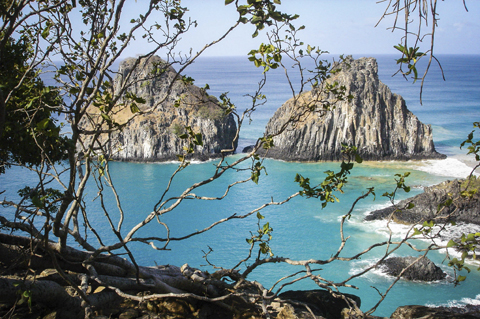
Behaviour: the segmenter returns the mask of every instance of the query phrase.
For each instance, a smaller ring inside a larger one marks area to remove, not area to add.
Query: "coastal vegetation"
[[[45,314],[60,308],[58,317],[92,318],[103,313],[108,316],[114,313],[106,304],[114,308],[131,307],[140,316],[140,310],[152,314],[163,312],[185,317],[236,318],[295,316],[360,317],[371,315],[404,273],[433,250],[456,247],[466,252],[461,259],[451,259],[451,265],[457,269],[465,268],[465,258],[475,252],[479,234],[466,234],[463,240],[443,246],[436,244],[432,235],[435,224],[426,219],[420,227],[413,226],[402,240],[389,239],[350,255],[343,252],[351,240],[343,229],[358,202],[376,193],[371,186],[342,215],[339,228],[341,241],[336,252],[328,258],[295,259],[276,255],[271,246],[273,231],[265,208],[286,204],[296,197],[317,198],[321,207],[334,204],[348,182],[348,177],[355,164],[362,162],[355,145],[344,145],[338,172],[330,171],[321,183],[314,186],[308,176],[297,175],[298,191],[279,200],[260,203],[253,209],[239,213],[227,213],[216,221],[181,237],[173,237],[164,216],[170,214],[183,221],[181,203],[188,201],[222,201],[236,186],[248,183],[260,184],[268,169],[263,157],[274,145],[274,139],[310,113],[326,114],[336,107],[325,95],[336,101],[352,100],[344,86],[328,81],[341,71],[339,65],[322,59],[323,51],[299,40],[304,26],[295,26],[296,15],[280,11],[281,0],[226,0],[225,4],[237,13],[237,20],[219,37],[194,53],[180,54],[175,50],[181,37],[197,26],[180,0],[158,0],[136,3],[145,10],[140,16],[129,17],[126,1],[14,0],[1,2],[0,63],[0,174],[15,166],[31,171],[36,179],[18,190],[18,197],[1,199],[0,232],[1,256],[0,301],[8,306],[2,315],[13,318],[24,309]],[[153,126],[143,120],[170,101],[180,113],[197,106],[178,91],[194,81],[182,74],[207,50],[230,35],[234,29],[253,25],[253,37],[266,32],[268,42],[249,52],[249,61],[264,72],[255,92],[248,92],[252,104],[245,110],[238,110],[226,93],[216,98],[209,97],[207,87],[192,90],[203,95],[209,104],[195,109],[201,118],[218,120],[229,117],[235,120],[235,131],[228,145],[219,150],[212,174],[179,191],[172,188],[180,172],[188,170],[192,156],[205,145],[205,137],[195,128],[173,120],[166,129],[177,135],[181,150],[176,157],[178,165],[168,178],[166,188],[158,191],[157,203],[148,211],[126,212],[109,167],[111,157],[110,138],[134,122],[146,130]],[[171,266],[167,259],[160,265],[144,267],[134,257],[132,247],[141,243],[157,251],[169,251],[172,242],[186,241],[223,224],[234,226],[236,221],[253,216],[258,221],[247,240],[248,254],[228,268],[210,263],[207,251],[204,261],[213,268],[213,272],[192,268],[187,264]],[[235,150],[242,127],[266,98],[262,93],[270,70],[279,68],[287,73],[300,72],[301,80],[292,91],[293,112],[274,133],[260,137],[249,153],[231,159],[227,156]],[[373,270],[403,245],[421,254],[402,270],[389,288],[379,292],[379,302],[372,308],[362,313],[358,297],[340,292],[342,288],[356,288],[351,281]],[[385,253],[379,261],[354,274],[347,274],[340,282],[322,277],[319,267],[358,259],[377,247],[385,247]],[[417,45],[422,35],[418,34],[412,50],[406,41],[396,47],[402,55],[398,61],[403,75],[418,78],[417,61],[428,55],[434,61],[433,47],[421,54]],[[299,301],[285,292],[290,285],[301,280],[312,280],[323,292],[306,298],[327,300],[335,309],[316,309],[310,301]],[[428,12],[432,15],[420,15],[420,25],[428,17],[437,19],[435,8],[425,0],[418,0],[401,7],[400,1],[389,1],[385,16]],[[289,276],[279,278],[271,288],[249,279],[249,274],[275,264],[286,264],[297,267]],[[129,60],[129,67],[120,72],[114,67],[128,46],[133,44],[136,38],[147,38],[152,45],[146,53]],[[247,177],[228,182],[220,194],[203,194],[202,188],[230,174],[248,171]],[[145,89],[156,80],[166,81],[155,100],[145,100],[133,88]],[[396,188],[385,195],[395,204],[397,192],[410,192],[406,173],[396,175]],[[479,161],[480,148],[472,135],[464,143]],[[49,72],[57,82],[55,87],[46,87],[41,79],[42,72]],[[423,235],[433,243],[426,248],[417,248],[411,241]],[[124,220],[132,212],[140,219],[133,227],[126,229]],[[86,204],[91,186],[95,190],[95,208]],[[468,188],[459,192],[462,197],[475,197],[476,190]],[[305,102],[301,94],[312,88],[318,93]],[[117,207],[113,210],[105,205],[106,197],[114,198]],[[141,75],[147,62],[155,60],[153,69]],[[99,220],[109,227],[110,235],[99,230]],[[155,237],[143,232],[148,227],[156,227]],[[454,198],[445,200],[442,206],[457,205]],[[305,70],[306,60],[314,67]],[[411,204],[396,209],[412,209]],[[156,60],[159,54],[166,60]],[[175,66],[178,72],[169,72]]]

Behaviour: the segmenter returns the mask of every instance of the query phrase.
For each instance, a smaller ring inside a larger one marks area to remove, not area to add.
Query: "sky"
[[[304,42],[333,54],[396,54],[393,46],[399,43],[403,33],[399,30],[393,32],[387,29],[393,25],[393,17],[383,20],[375,27],[385,10],[388,2],[380,2],[376,0],[282,0],[278,9],[288,13],[295,13],[301,15],[294,24],[297,26],[306,25],[300,36]],[[438,0],[438,8],[439,20],[435,38],[435,54],[480,54],[480,0],[465,0],[469,12],[465,10],[462,0]],[[182,5],[189,8],[189,16],[198,22],[198,26],[184,36],[178,49],[187,53],[191,48],[195,54],[207,43],[216,39],[224,33],[238,18],[234,5],[224,6],[224,0],[182,0]],[[204,56],[235,56],[246,55],[252,48],[258,48],[259,44],[268,41],[263,32],[253,40],[251,35],[254,31],[253,25],[243,25],[219,44],[207,50]],[[132,56],[146,52],[146,44],[139,41],[129,47],[125,55]],[[137,2],[130,1],[130,6],[126,11],[129,19],[139,13],[141,0]],[[425,44],[423,51],[427,50],[429,45]]]

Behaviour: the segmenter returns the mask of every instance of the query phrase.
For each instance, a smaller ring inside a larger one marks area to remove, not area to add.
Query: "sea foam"
[[[464,162],[456,158],[452,157],[447,158],[442,160],[426,160],[419,162],[419,165],[415,165],[415,169],[426,172],[433,175],[449,177],[458,178],[465,178],[472,172],[473,168],[469,166]],[[479,175],[476,171],[473,175],[477,176]]]
[[[463,308],[467,305],[469,305],[480,306],[480,294],[473,298],[462,298],[459,300],[451,300],[446,303],[440,304],[428,304],[425,306],[432,307],[454,307]]]

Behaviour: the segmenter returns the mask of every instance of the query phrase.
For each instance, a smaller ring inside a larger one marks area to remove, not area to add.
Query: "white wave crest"
[[[466,178],[471,172],[473,168],[468,165],[457,158],[449,157],[442,160],[425,160],[418,163],[421,164],[415,167],[418,170],[426,172],[433,175],[449,177],[458,178]],[[474,175],[478,176],[479,174],[475,172]]]
[[[351,262],[351,267],[349,271],[349,275],[355,275],[360,273],[371,267],[376,264],[379,260],[379,258],[373,258],[369,259],[359,260]],[[361,277],[371,282],[378,281],[385,281],[383,280],[391,281],[393,277],[388,275],[379,267],[375,267],[371,269]],[[396,256],[394,253],[390,256]]]
[[[451,300],[446,303],[440,304],[428,304],[425,306],[432,307],[455,307],[462,308],[468,305],[480,306],[480,294],[473,298],[462,298],[459,300]]]

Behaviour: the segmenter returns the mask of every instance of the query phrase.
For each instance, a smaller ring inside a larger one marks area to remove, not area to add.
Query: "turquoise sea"
[[[341,256],[349,257],[373,244],[387,239],[388,233],[385,222],[364,222],[363,218],[369,211],[387,205],[388,200],[380,195],[395,188],[394,174],[412,172],[406,183],[413,188],[409,194],[399,193],[398,200],[420,193],[424,187],[450,179],[464,177],[470,172],[472,163],[458,147],[472,129],[472,122],[480,120],[480,56],[444,56],[439,56],[447,81],[442,80],[439,68],[433,65],[428,75],[423,91],[423,106],[419,100],[420,86],[398,76],[392,77],[396,70],[395,56],[377,56],[380,78],[393,92],[404,96],[409,109],[425,123],[432,124],[436,149],[449,157],[444,160],[401,162],[366,162],[356,165],[339,203],[330,204],[323,210],[318,200],[296,197],[285,205],[266,208],[262,213],[273,229],[271,245],[274,255],[296,259],[326,259],[336,252],[340,244],[340,217],[348,212],[354,200],[369,188],[375,186],[377,196],[364,199],[354,209],[352,218],[346,224],[345,235],[350,237]],[[236,214],[245,214],[271,200],[280,201],[299,190],[293,179],[297,173],[311,178],[312,184],[323,179],[327,170],[339,170],[339,163],[292,163],[270,160],[264,162],[268,175],[262,174],[258,186],[252,182],[234,187],[224,201],[187,200],[177,209],[161,217],[161,221],[168,224],[172,237],[179,237],[208,226],[217,220]],[[257,227],[257,219],[254,215],[249,218],[234,220],[218,226],[208,232],[180,242],[171,241],[167,251],[156,251],[149,246],[137,243],[130,246],[140,265],[171,264],[180,266],[186,264],[212,271],[202,256],[211,248],[208,260],[219,267],[231,267],[248,254],[248,245],[245,240]],[[111,171],[126,217],[122,230],[124,234],[151,212],[167,185],[169,176],[178,166],[174,163],[111,163]],[[252,94],[261,76],[261,70],[257,69],[244,57],[202,58],[185,73],[194,78],[196,86],[204,86],[207,82],[211,88],[210,94],[218,95],[227,92],[240,111],[247,107],[250,100],[245,94]],[[467,303],[480,304],[480,272],[472,271],[464,283],[454,288],[451,276],[445,281],[429,283],[399,281],[374,314],[380,316],[389,316],[398,306],[409,304],[434,305],[461,305]],[[263,92],[269,99],[243,128],[239,149],[254,143],[256,138],[260,137],[268,120],[282,103],[292,96],[281,70],[276,70],[269,75],[267,84]],[[350,282],[359,289],[345,288],[340,290],[361,296],[363,311],[372,308],[379,299],[378,291],[384,292],[393,280],[376,270]],[[339,282],[375,262],[386,251],[384,246],[353,262],[338,261],[320,267],[318,274],[328,280]],[[206,178],[213,172],[215,161],[192,164],[178,175],[167,195],[176,196],[190,184]],[[279,279],[302,268],[278,264],[259,267],[250,277],[269,287]],[[107,242],[114,240],[99,205],[95,187],[92,183],[86,201],[92,222],[105,237]],[[0,176],[0,189],[8,189],[2,196],[13,196],[15,190],[26,184],[31,178],[28,172],[12,168],[5,176]],[[198,190],[197,195],[220,196],[228,184],[246,176],[244,171],[232,171],[221,179]],[[143,236],[165,236],[165,229],[156,222],[145,227]],[[444,252],[432,252],[427,255],[452,276],[452,270],[443,263],[445,256]],[[314,282],[303,280],[285,289],[316,289]],[[393,225],[394,237],[399,238],[406,230],[405,226]],[[403,247],[395,255],[418,255],[418,253]],[[113,214],[117,207],[112,196],[107,207]],[[472,230],[472,225],[462,225],[460,230]],[[416,245],[423,247],[427,244],[419,240]],[[227,160],[231,161],[242,155],[236,154]]]

